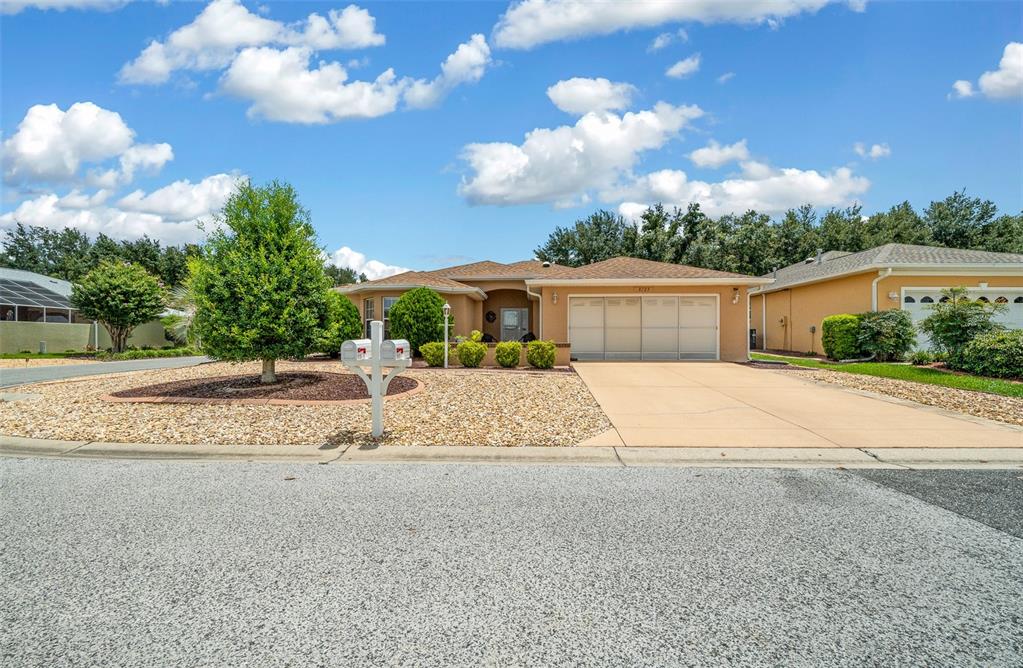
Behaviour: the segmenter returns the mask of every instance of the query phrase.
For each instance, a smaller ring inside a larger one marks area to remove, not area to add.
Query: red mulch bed
[[[319,372],[287,372],[277,374],[278,382],[270,385],[261,384],[258,375],[253,374],[175,381],[114,392],[111,396],[118,398],[166,397],[200,399],[248,399],[326,401],[370,399],[364,383],[357,375]],[[413,379],[399,376],[393,379],[388,386],[387,396],[401,394],[415,389],[419,384]]]

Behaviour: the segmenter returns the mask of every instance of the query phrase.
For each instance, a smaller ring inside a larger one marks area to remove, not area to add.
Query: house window
[[[365,337],[370,338],[370,323],[375,317],[375,298],[367,298],[363,300],[363,310],[365,326]]]
[[[914,303],[917,301],[911,296],[907,295],[904,300],[904,303]]]
[[[389,313],[392,306],[398,301],[398,297],[383,297],[383,306],[384,338],[386,339],[390,338],[389,323]]]

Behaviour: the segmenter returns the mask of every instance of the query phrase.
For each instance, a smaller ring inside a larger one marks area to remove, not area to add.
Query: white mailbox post
[[[341,360],[343,365],[357,374],[366,384],[372,403],[372,436],[379,439],[383,434],[383,399],[391,380],[411,365],[411,350],[407,340],[382,340],[383,322],[374,320],[371,324],[371,338],[344,341],[341,348]],[[384,369],[390,370],[387,374],[383,374]],[[368,375],[365,367],[369,368]]]

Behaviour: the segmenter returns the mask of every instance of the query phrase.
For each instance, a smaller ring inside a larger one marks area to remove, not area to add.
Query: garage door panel
[[[681,359],[717,359],[718,326],[717,328],[718,306],[716,297],[680,297],[679,302],[679,351]]]
[[[676,328],[678,324],[678,297],[667,297],[665,298],[643,298],[642,324],[644,328]]]
[[[678,331],[676,327],[668,328],[645,328],[642,333],[642,351],[644,359],[678,359]]]

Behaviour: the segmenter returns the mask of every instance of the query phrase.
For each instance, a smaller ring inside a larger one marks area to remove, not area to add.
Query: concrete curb
[[[0,435],[0,457],[45,457],[87,459],[127,459],[196,461],[291,462],[316,464],[425,463],[571,465],[627,467],[659,466],[775,468],[798,468],[1023,469],[1023,448],[721,448],[655,447],[651,448],[600,446],[580,448],[529,447],[511,448],[462,446],[206,445],[118,443],[91,441],[65,441]]]

